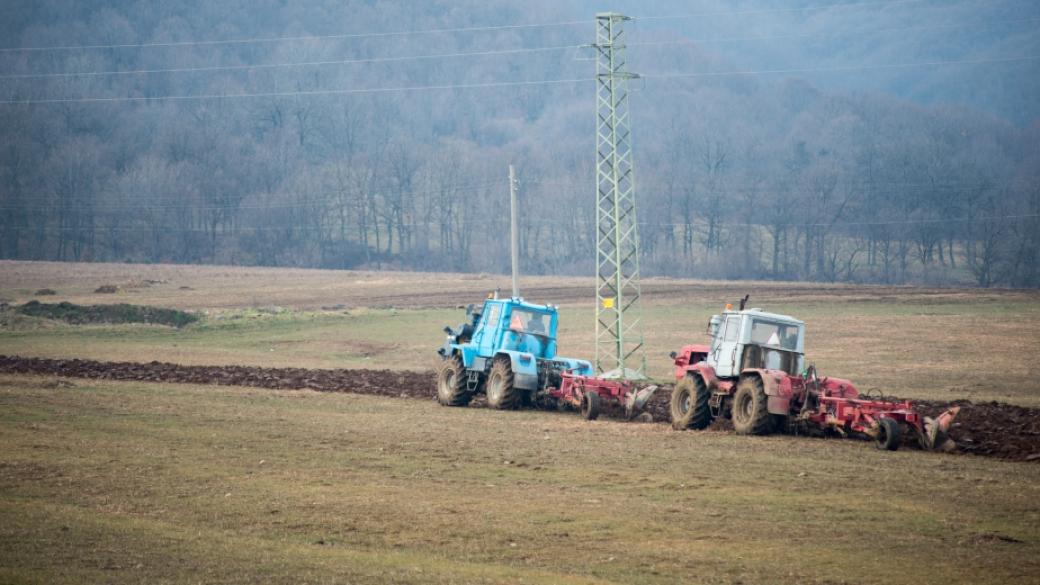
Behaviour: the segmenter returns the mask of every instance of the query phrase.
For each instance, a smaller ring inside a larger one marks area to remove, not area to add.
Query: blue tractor
[[[447,338],[445,345],[437,351],[443,360],[437,375],[437,396],[440,403],[447,406],[466,406],[478,393],[485,393],[489,407],[499,409],[515,409],[522,406],[553,402],[549,392],[561,385],[562,376],[565,372],[590,377],[594,371],[589,361],[557,357],[556,339],[558,316],[557,307],[527,303],[521,298],[498,299],[496,295],[486,300],[478,312],[472,304],[466,310],[468,321],[456,329],[445,327]]]

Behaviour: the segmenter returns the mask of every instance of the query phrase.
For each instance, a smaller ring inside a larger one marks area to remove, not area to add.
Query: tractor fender
[[[764,390],[767,397],[767,409],[771,414],[786,415],[790,414],[790,401],[793,395],[792,379],[788,373],[781,370],[759,369],[750,368],[741,371],[741,377],[756,376],[762,380]]]
[[[699,375],[702,379],[709,391],[713,392],[717,390],[719,381],[713,368],[705,362],[700,362],[686,367],[684,376]]]
[[[537,359],[533,354],[525,352],[510,350],[505,350],[497,353],[495,357],[504,356],[508,356],[511,362],[511,367],[514,378],[514,387],[525,390],[538,390],[538,372]]]
[[[679,352],[674,352],[671,354],[675,368],[675,374],[676,380],[682,380],[690,370],[697,364],[706,360],[706,358],[710,351],[710,346],[701,344],[684,345]]]
[[[461,344],[453,345],[449,355],[459,355],[465,369],[470,370],[474,368],[474,362],[477,355],[477,349],[474,345],[466,343],[468,344]]]

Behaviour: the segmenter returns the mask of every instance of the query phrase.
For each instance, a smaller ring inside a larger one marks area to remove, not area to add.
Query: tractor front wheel
[[[711,423],[713,418],[709,404],[710,393],[701,376],[694,374],[685,377],[677,383],[672,392],[670,403],[670,411],[673,427],[677,430],[693,429],[700,430],[707,428]]]
[[[880,418],[875,441],[876,447],[881,450],[896,451],[901,444],[901,428],[897,420],[889,418]]]
[[[735,431],[739,434],[763,435],[768,434],[772,431],[772,421],[767,406],[767,398],[762,380],[757,376],[747,376],[740,380],[732,403],[732,418]]]
[[[601,400],[599,394],[593,391],[586,391],[582,397],[581,402],[580,410],[582,417],[588,420],[594,420],[598,417],[600,409],[600,404]]]
[[[462,407],[468,405],[472,398],[472,394],[467,391],[466,382],[466,372],[461,360],[458,356],[453,356],[444,360],[438,373],[437,380],[437,398],[439,403],[445,406]]]
[[[511,364],[509,358],[497,358],[494,362],[486,384],[486,392],[488,407],[503,410],[518,409],[522,402],[522,392],[514,386],[514,375],[511,368]]]

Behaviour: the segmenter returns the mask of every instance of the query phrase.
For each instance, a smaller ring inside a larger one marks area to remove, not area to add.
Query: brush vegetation
[[[184,327],[199,320],[198,315],[174,309],[126,304],[97,305],[83,306],[68,302],[52,304],[31,301],[16,308],[17,313],[28,316],[63,321],[74,325],[91,324],[132,324],[136,323],[164,325],[179,328]]]

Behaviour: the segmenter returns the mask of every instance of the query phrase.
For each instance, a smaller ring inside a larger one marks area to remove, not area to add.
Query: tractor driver
[[[527,324],[526,331],[535,334],[545,335],[546,331],[544,321],[544,315],[533,314]]]

